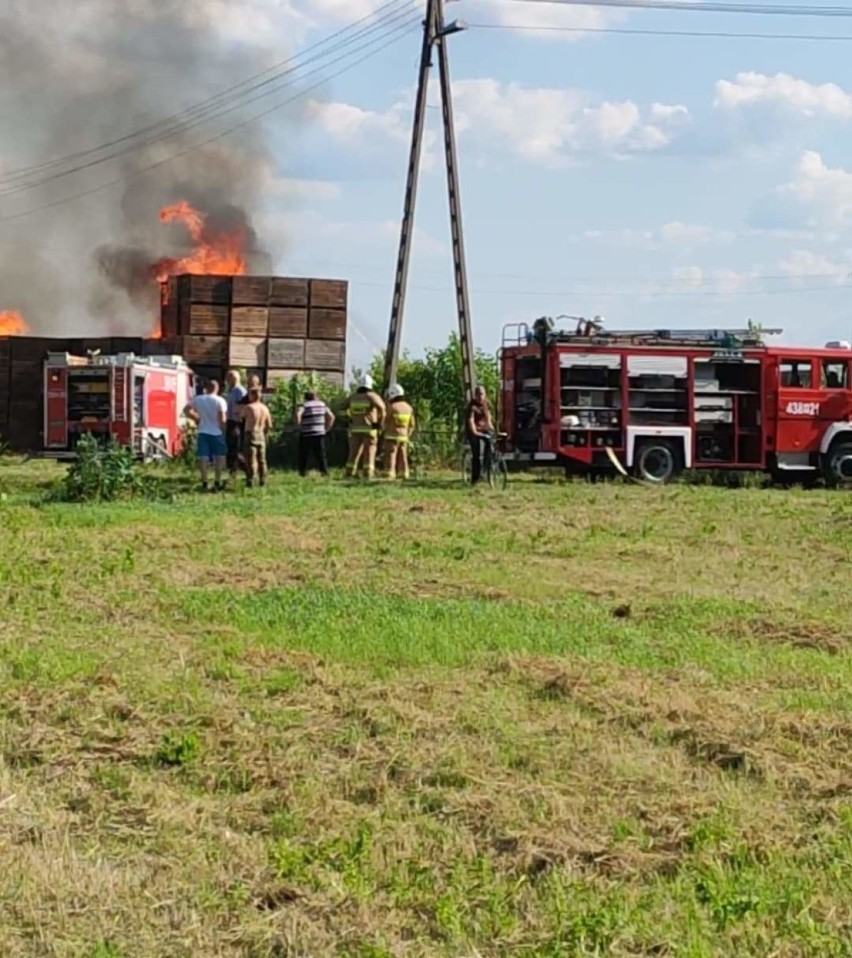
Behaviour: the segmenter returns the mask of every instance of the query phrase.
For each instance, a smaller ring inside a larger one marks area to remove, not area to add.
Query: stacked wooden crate
[[[149,344],[152,351],[167,351],[182,355],[198,374],[221,379],[228,368],[238,368],[260,376],[266,387],[298,373],[315,372],[330,383],[344,384],[348,286],[347,281],[260,276],[218,276],[182,275],[164,283],[161,315],[162,341]]]
[[[67,351],[67,340],[56,341],[51,339],[35,337],[15,337],[11,342],[9,378],[8,442],[14,450],[29,451],[40,447],[43,428],[42,418],[43,370],[45,357],[49,351]]]
[[[9,377],[11,346],[11,337],[0,338],[0,449],[3,442],[8,440],[8,409],[10,388]]]

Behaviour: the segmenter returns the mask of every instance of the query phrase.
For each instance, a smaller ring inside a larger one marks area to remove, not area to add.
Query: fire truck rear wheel
[[[675,479],[681,470],[680,457],[678,450],[671,443],[664,441],[654,441],[644,443],[636,450],[635,471],[638,478],[646,482],[663,485]]]
[[[852,441],[843,440],[833,443],[826,458],[826,478],[830,485],[852,486]]]

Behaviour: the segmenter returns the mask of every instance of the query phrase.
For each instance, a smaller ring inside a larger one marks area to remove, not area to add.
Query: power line
[[[586,6],[695,12],[758,15],[767,15],[844,18],[852,17],[852,7],[730,3],[703,2],[703,0],[513,0],[522,3],[546,3],[565,6]]]
[[[821,41],[834,41],[847,42],[852,41],[852,35],[800,34],[782,34],[776,33],[674,30],[618,28],[606,28],[528,25],[518,24],[475,23],[468,23],[468,28],[524,31],[535,32],[553,32],[579,34],[608,34],[669,37],[744,39]]]
[[[635,280],[631,277],[603,276],[583,277],[563,275],[558,278],[563,282],[582,284],[597,283],[629,283],[679,286],[686,285],[697,287],[704,285],[715,285],[726,278],[710,275],[699,278],[646,276]],[[826,279],[838,279],[842,277],[836,272],[823,272],[793,275],[788,273],[774,274],[750,274],[742,278],[751,281],[769,282],[774,281],[792,282],[803,280]],[[313,258],[303,260],[287,258],[287,263],[293,266],[312,264],[335,268],[379,271],[384,272],[384,267],[368,265],[362,262],[321,260]],[[491,272],[472,269],[471,275],[481,277],[510,279],[533,282],[548,282],[553,279],[553,275],[533,274],[518,274],[502,272]],[[526,290],[516,290],[519,295],[536,295],[536,291]],[[421,271],[435,273],[439,271],[438,267],[425,270],[421,267]],[[845,277],[852,279],[852,263]],[[445,287],[421,287],[437,291]],[[499,294],[501,290],[491,289],[486,292]],[[551,295],[567,295],[561,291]]]
[[[735,296],[754,296],[787,295],[793,293],[840,290],[848,291],[849,286],[843,283],[826,285],[764,290],[739,290],[701,289],[689,290],[655,289],[653,282],[648,290],[563,290],[559,291],[478,288],[470,290],[478,295],[509,296],[560,298],[566,299],[571,298],[637,297],[642,296],[649,298],[689,297],[724,298]],[[433,286],[412,284],[411,288],[427,292],[453,293],[450,286]],[[387,283],[351,280],[351,285],[365,287],[387,289]],[[760,277],[742,277],[742,282],[756,282]],[[813,277],[788,277],[792,280],[801,280]],[[716,283],[725,282],[723,278],[715,280]]]
[[[332,80],[376,55],[420,26],[420,18],[416,17],[388,32],[391,36],[382,43],[378,43],[374,40],[366,45],[368,49],[365,54],[330,75],[326,76],[293,96],[275,104],[261,112],[201,142],[163,159],[139,168],[131,173],[116,178],[89,189],[39,206],[0,217],[0,225],[48,210],[72,201],[90,196],[112,187],[143,176],[152,171],[190,154],[224,138],[307,95]],[[356,50],[333,59],[326,67],[351,55]],[[304,75],[308,76],[321,72],[324,67],[318,67]]]
[[[0,196],[12,195],[85,170],[136,151],[144,149],[226,115],[273,94],[291,83],[282,81],[314,62],[321,61],[331,53],[348,47],[359,40],[363,40],[370,34],[403,21],[406,27],[413,22],[409,7],[401,11],[382,18],[330,48],[239,93],[233,105],[227,106],[228,98],[224,93],[206,103],[214,106],[197,106],[184,111],[185,120],[169,126],[166,120],[147,129],[155,131],[155,135],[137,142],[131,142],[144,131],[138,131],[113,142],[117,144],[130,142],[127,146],[102,156],[96,156],[105,149],[104,145],[76,154],[77,158],[89,155],[95,157],[87,162],[34,179],[25,180],[35,172],[62,165],[67,160],[56,160],[28,170],[24,169],[0,179],[0,183],[16,179],[25,181],[0,190]],[[218,109],[216,101],[225,105],[225,109]],[[261,90],[258,95],[246,96]]]

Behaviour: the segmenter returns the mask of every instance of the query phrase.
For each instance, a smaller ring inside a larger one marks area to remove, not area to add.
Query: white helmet
[[[363,374],[358,381],[358,388],[365,388],[371,390],[374,386],[374,381],[371,375],[367,374]]]
[[[405,395],[403,387],[397,383],[393,383],[389,388],[387,392],[387,398],[392,401],[396,399],[401,398]]]

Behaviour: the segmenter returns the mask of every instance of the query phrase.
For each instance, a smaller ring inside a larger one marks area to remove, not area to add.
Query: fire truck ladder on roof
[[[576,331],[557,331],[549,337],[558,342],[579,342],[596,345],[676,346],[698,348],[722,348],[765,347],[764,336],[781,334],[784,330],[777,328],[764,328],[751,324],[747,328],[725,329],[720,328],[688,329],[645,329],[608,330],[584,320],[579,320]]]
[[[444,24],[443,0],[427,0],[419,74],[414,113],[409,162],[390,322],[384,369],[384,388],[396,381],[400,349],[419,170],[425,124],[427,91],[433,49],[437,47],[442,107],[443,130],[454,267],[454,276],[465,396],[470,400],[475,382],[475,373],[459,187],[457,158],[448,53],[446,43],[449,36],[466,28],[460,20]]]

